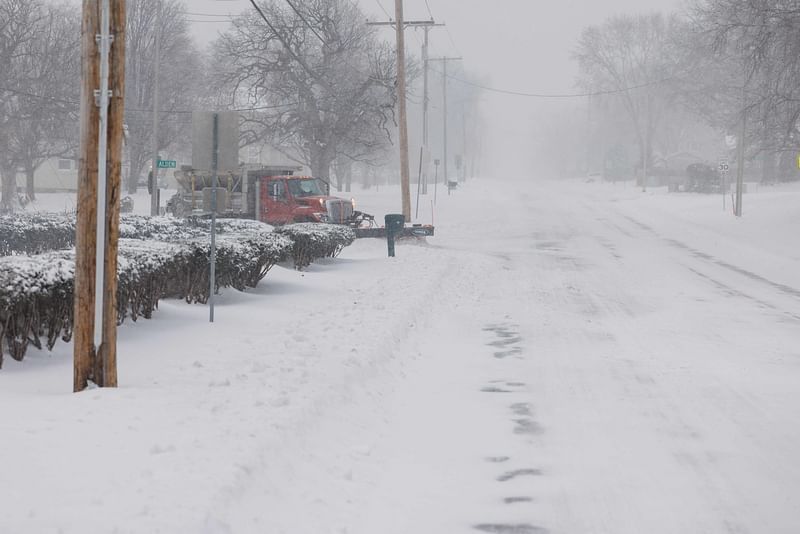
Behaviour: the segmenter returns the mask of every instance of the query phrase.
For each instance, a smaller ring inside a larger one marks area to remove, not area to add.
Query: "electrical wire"
[[[222,17],[233,18],[233,15],[227,14],[202,13],[183,11],[177,12],[184,15],[194,16],[213,17]]]
[[[516,96],[536,98],[582,98],[596,96],[619,94],[634,90],[665,83],[675,78],[666,78],[623,88],[611,90],[606,90],[582,93],[534,93],[502,89],[497,88],[480,84],[466,80],[453,75],[447,74],[448,78],[457,82],[492,92],[509,95]],[[431,70],[443,76],[443,72],[431,67]]]
[[[293,3],[291,0],[285,0],[286,2],[297,15],[301,20],[320,41],[323,45],[327,46],[327,42],[325,40],[316,30],[309,22],[306,18]]]
[[[41,95],[0,86],[0,91],[4,91],[23,96],[67,104],[78,107],[80,102],[54,97]],[[242,108],[236,108],[222,111],[240,112],[259,111],[274,109],[287,108],[299,105],[301,102],[291,102],[291,103],[271,105],[257,106]],[[197,110],[189,110],[177,109],[175,110],[161,110],[165,113],[170,114],[191,114]],[[126,113],[131,112],[152,113],[153,109],[125,108]]]
[[[448,27],[445,24],[444,28],[447,34],[449,39],[455,50],[458,56],[462,55],[457,45],[456,44],[454,39]]]
[[[297,56],[294,52],[288,45],[282,36],[268,19],[262,10],[254,0],[249,0],[251,4],[256,10],[269,28],[281,43],[286,51],[307,73],[313,77],[316,77],[316,73],[311,70],[301,58]]]
[[[434,20],[434,17],[431,10],[428,0],[425,0],[425,4],[431,20]]]
[[[382,10],[387,17],[391,20],[391,15],[383,5],[380,0],[376,0],[376,2],[381,10]]]

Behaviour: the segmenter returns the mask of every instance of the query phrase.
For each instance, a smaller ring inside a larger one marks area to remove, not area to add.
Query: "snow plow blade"
[[[426,237],[434,235],[434,226],[430,225],[413,225],[409,226],[405,226],[402,231],[395,235],[397,238],[410,237]],[[373,227],[371,228],[355,228],[356,238],[386,238],[386,227]]]

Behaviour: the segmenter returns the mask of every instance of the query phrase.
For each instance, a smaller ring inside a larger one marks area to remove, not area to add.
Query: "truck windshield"
[[[317,180],[310,178],[308,179],[288,180],[288,185],[293,197],[323,196]]]

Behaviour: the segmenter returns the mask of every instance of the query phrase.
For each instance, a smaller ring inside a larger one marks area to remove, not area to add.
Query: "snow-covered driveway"
[[[796,235],[769,225],[796,223],[797,192],[746,196],[745,221],[714,211],[716,198],[654,195],[599,184],[494,184],[475,182],[438,201],[437,234],[426,246],[402,244],[394,261],[385,259],[385,243],[361,239],[336,261],[300,273],[277,269],[255,293],[224,295],[214,328],[206,327],[203,308],[166,302],[156,320],[121,328],[120,390],[71,395],[69,348],[2,369],[0,387],[0,532],[207,532],[391,534],[477,532],[516,533],[792,533],[800,531],[800,267]],[[385,194],[358,195],[363,209],[381,208]]]

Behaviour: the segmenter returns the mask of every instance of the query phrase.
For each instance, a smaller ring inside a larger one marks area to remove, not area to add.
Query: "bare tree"
[[[154,104],[155,70],[155,36],[158,31],[160,40],[160,116],[158,138],[159,150],[167,149],[178,139],[185,138],[189,128],[190,112],[202,89],[203,72],[202,55],[192,44],[184,14],[186,10],[184,4],[175,0],[162,0],[160,18],[151,0],[128,0],[127,7],[126,93],[126,124],[128,128],[127,144],[129,165],[126,186],[128,193],[135,193],[139,176],[152,157],[152,111]]]
[[[800,145],[797,128],[800,117],[800,3],[777,0],[704,0],[695,2],[692,12],[694,34],[708,51],[709,72],[717,74],[719,91],[700,99],[710,113],[710,119],[722,128],[732,130],[733,126],[746,119],[746,144],[750,158],[760,155],[762,159],[762,181],[769,182],[775,180],[775,162],[780,162],[783,178],[797,178],[792,158],[785,155],[796,153]]]
[[[372,29],[364,24],[365,16],[350,0],[311,0],[294,4],[296,11],[282,2],[269,0],[260,3],[269,25],[253,10],[235,20],[235,28],[222,36],[216,44],[215,66],[226,86],[229,107],[272,106],[272,110],[247,113],[243,127],[244,143],[266,141],[289,157],[309,166],[316,177],[329,178],[331,165],[338,155],[354,160],[363,160],[380,151],[388,138],[396,97],[394,85],[395,69],[395,53],[387,44],[378,42]]]
[[[681,36],[684,32],[682,22],[674,15],[653,14],[638,16],[620,16],[611,18],[601,25],[585,29],[580,39],[574,56],[579,62],[582,86],[588,90],[615,92],[633,127],[643,167],[650,163],[654,137],[665,114],[675,104],[678,93],[674,85],[683,78],[688,70],[685,57],[679,44]]]
[[[72,7],[47,5],[44,9],[44,13],[37,28],[36,39],[30,43],[30,52],[23,65],[27,80],[28,95],[24,95],[19,99],[20,115],[15,135],[17,142],[16,152],[18,161],[26,176],[26,193],[28,200],[35,200],[34,172],[45,160],[55,157],[73,155],[77,147],[77,110],[75,104],[79,98],[80,50],[79,42],[80,30],[80,19]]]
[[[35,38],[35,27],[39,21],[41,4],[35,1],[19,0],[0,0],[0,173],[2,180],[0,203],[0,211],[12,210],[17,202],[16,191],[16,177],[18,162],[12,149],[15,141],[11,133],[12,127],[19,118],[18,101],[25,91],[25,83],[22,78],[23,72],[21,63],[29,55],[28,46]]]

